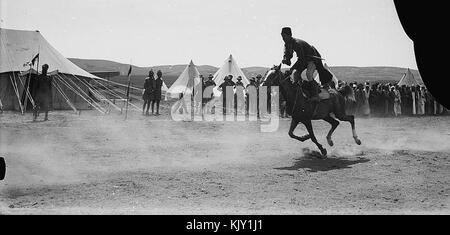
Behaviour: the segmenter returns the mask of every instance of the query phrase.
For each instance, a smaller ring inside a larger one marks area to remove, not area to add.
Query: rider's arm
[[[291,44],[286,44],[285,42],[284,48],[284,52],[282,64],[283,63],[287,65],[291,65],[291,61],[290,63],[292,56],[293,58],[293,49]]]

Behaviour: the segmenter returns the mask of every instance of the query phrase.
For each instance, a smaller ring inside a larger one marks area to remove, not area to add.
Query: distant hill
[[[363,67],[341,66],[336,66],[334,67],[330,67],[331,71],[338,77],[338,79],[350,82],[358,82],[362,83],[368,81],[372,82],[377,81],[390,81],[395,82],[399,81],[406,70],[406,68],[393,67]],[[96,60],[86,59],[68,58],[76,65],[89,72],[102,71],[119,71],[121,76],[110,78],[111,80],[122,83],[127,81],[126,74],[130,65],[106,60]],[[148,75],[148,71],[152,68],[155,72],[159,70],[163,71],[165,83],[170,87],[172,83],[173,83],[186,67],[186,64],[182,65],[164,65],[148,67],[143,67],[133,66],[132,79],[133,86],[142,87],[144,79]],[[255,67],[242,68],[245,75],[249,77],[259,74],[264,75],[270,68],[253,66]],[[214,74],[218,69],[217,67],[206,65],[197,66],[200,73],[206,77],[210,73]],[[416,70],[411,70],[415,77],[422,81],[419,72]]]

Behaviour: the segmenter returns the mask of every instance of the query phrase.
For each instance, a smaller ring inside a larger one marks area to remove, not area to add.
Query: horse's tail
[[[354,91],[349,85],[345,85],[345,86],[339,89],[338,91],[340,95],[337,100],[337,111],[338,109],[340,113],[345,114],[347,109],[350,108],[350,104],[353,102],[348,102],[346,101],[351,101],[356,102]]]
[[[346,99],[353,100],[351,101],[356,101],[354,91],[349,85],[345,85],[345,86],[338,90],[341,95]]]

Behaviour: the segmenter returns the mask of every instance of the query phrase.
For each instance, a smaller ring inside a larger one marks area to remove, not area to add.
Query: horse
[[[330,146],[334,145],[332,138],[333,133],[340,123],[329,114],[333,113],[335,117],[341,121],[348,121],[351,125],[353,137],[356,144],[361,145],[361,142],[356,134],[354,116],[345,114],[345,99],[352,96],[354,90],[349,86],[347,85],[343,87],[336,92],[330,93],[330,98],[321,101],[317,104],[317,108],[313,107],[313,105],[308,99],[304,93],[305,89],[301,86],[295,84],[291,82],[290,77],[285,75],[281,70],[281,63],[279,66],[275,66],[270,70],[261,86],[278,86],[282,95],[286,98],[286,110],[292,118],[288,134],[292,138],[302,142],[311,139],[319,149],[323,157],[327,157],[327,151],[317,140],[314,134],[312,124],[312,120],[323,120],[329,123],[331,127],[326,137],[327,141]],[[301,136],[295,136],[294,131],[300,122],[306,127],[308,134]]]

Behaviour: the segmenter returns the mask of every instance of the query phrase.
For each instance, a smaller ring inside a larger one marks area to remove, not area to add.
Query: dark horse
[[[314,134],[312,124],[312,120],[319,120],[321,119],[331,124],[331,128],[326,138],[329,145],[333,147],[332,135],[339,124],[339,122],[329,114],[333,113],[338,120],[351,122],[352,132],[356,144],[360,145],[361,143],[357,136],[355,128],[354,116],[345,114],[345,98],[351,95],[353,91],[348,85],[336,92],[331,94],[329,99],[322,100],[319,102],[314,117],[313,114],[315,108],[304,94],[306,90],[301,85],[296,85],[289,79],[290,77],[282,73],[281,69],[281,65],[272,68],[267,75],[265,80],[262,85],[265,86],[278,86],[282,95],[286,98],[286,110],[288,114],[292,116],[292,119],[289,131],[289,135],[290,137],[303,142],[310,139],[317,145],[323,156],[327,156],[327,151],[317,140]],[[303,123],[308,131],[308,134],[301,137],[294,135],[294,131],[299,123]]]

